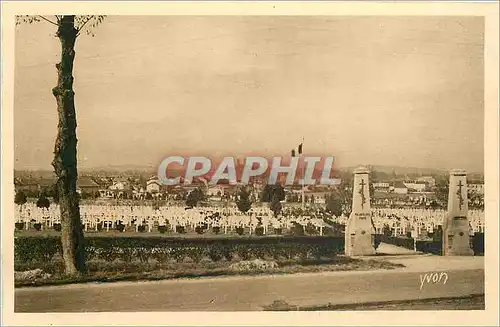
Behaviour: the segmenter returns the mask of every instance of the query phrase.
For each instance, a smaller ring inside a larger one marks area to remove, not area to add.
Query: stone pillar
[[[347,223],[345,235],[345,254],[348,256],[358,256],[375,255],[375,250],[373,245],[372,236],[375,231],[372,223],[370,205],[369,182],[369,170],[363,167],[359,167],[354,172],[353,198],[352,211]]]
[[[466,173],[464,170],[454,169],[450,173],[448,204],[448,210],[443,223],[443,247],[442,249],[443,255],[450,256],[466,256],[473,255],[473,251],[470,246],[468,214],[468,205],[467,188]]]

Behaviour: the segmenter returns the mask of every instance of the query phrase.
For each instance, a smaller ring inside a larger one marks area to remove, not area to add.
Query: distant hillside
[[[445,169],[439,169],[412,167],[373,165],[364,165],[374,173],[374,178],[379,179],[389,179],[394,177],[401,178],[407,177],[409,178],[428,175],[445,177],[448,176],[449,171]],[[79,176],[92,175],[111,175],[145,176],[145,178],[156,175],[158,167],[154,166],[134,165],[111,165],[84,169],[79,169]],[[53,171],[45,170],[34,171],[20,170],[14,170],[14,177],[50,178],[54,176]],[[332,177],[341,176],[345,174],[350,174],[359,166],[339,167],[333,167]],[[470,180],[484,180],[484,174],[480,172],[468,172],[468,176]],[[180,176],[182,169],[173,167],[168,169],[170,177]],[[314,176],[320,176],[322,171],[315,169]],[[268,170],[264,175],[265,177],[269,172]],[[211,170],[214,171],[215,167]]]

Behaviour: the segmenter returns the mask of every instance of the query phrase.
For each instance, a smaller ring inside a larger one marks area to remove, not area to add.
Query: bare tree
[[[57,179],[56,184],[58,193],[61,219],[61,239],[66,275],[76,275],[86,272],[84,238],[81,221],[79,206],[79,199],[76,189],[78,175],[77,170],[77,144],[76,129],[77,125],[73,86],[74,79],[73,74],[73,66],[75,55],[75,43],[82,31],[93,36],[92,29],[102,22],[105,16],[85,16],[63,15],[50,17],[40,16],[16,16],[16,24],[42,22],[50,23],[57,27],[56,37],[60,39],[61,51],[61,61],[56,64],[57,74],[57,85],[52,89],[52,93],[56,99],[58,118],[58,130],[54,150],[54,158],[52,162]]]

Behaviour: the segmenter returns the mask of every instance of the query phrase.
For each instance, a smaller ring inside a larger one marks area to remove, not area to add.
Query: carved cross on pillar
[[[458,186],[457,184],[458,188],[456,195],[457,194],[459,201],[459,207],[461,211],[464,201],[462,194],[462,187],[465,185],[463,185],[461,180],[460,179]]]
[[[364,192],[364,186],[366,185],[364,181],[364,179],[362,179],[360,184],[359,185],[361,186],[359,190],[359,194],[361,195],[361,204],[362,208],[363,208],[366,201],[366,200]]]

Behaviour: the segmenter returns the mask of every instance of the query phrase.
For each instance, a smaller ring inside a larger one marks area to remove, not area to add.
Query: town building
[[[224,195],[225,193],[225,187],[224,187],[221,185],[216,185],[208,188],[207,192],[207,196],[212,197],[220,197]]]
[[[159,193],[161,189],[161,185],[158,179],[156,178],[150,178],[146,183],[146,192],[149,193]]]
[[[431,188],[435,187],[436,183],[435,178],[431,176],[421,176],[416,179],[417,182],[422,182],[426,183],[429,187],[430,188]]]
[[[375,191],[380,192],[389,192],[390,187],[390,183],[388,182],[375,182],[377,183],[373,183],[373,187]]]
[[[404,181],[403,184],[407,187],[409,191],[418,192],[423,192],[426,190],[427,186],[427,184],[423,181]]]
[[[394,183],[393,188],[393,192],[397,194],[408,194],[408,189],[405,184],[401,181],[398,181]]]
[[[80,193],[95,194],[100,191],[99,190],[99,184],[89,177],[87,177],[83,176],[78,178],[77,183],[77,192]]]
[[[112,182],[114,183],[110,186],[109,187],[110,190],[117,191],[123,191],[129,189],[130,186],[128,181],[123,179],[119,179]]]

